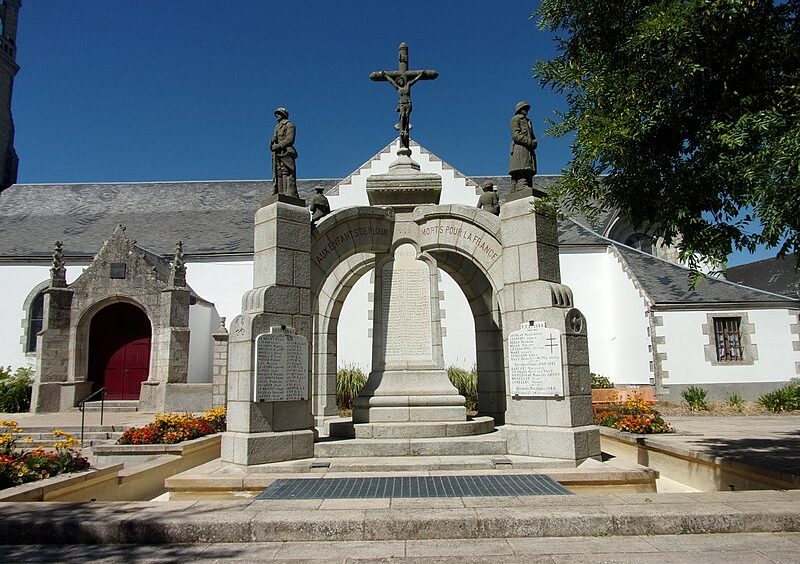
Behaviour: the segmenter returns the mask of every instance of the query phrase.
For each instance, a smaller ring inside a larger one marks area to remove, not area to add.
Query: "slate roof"
[[[775,257],[729,268],[724,272],[725,276],[729,281],[791,297],[795,299],[800,298],[800,269],[797,269],[794,257]]]
[[[800,301],[791,301],[784,296],[734,283],[726,280],[707,276],[693,289],[689,286],[689,270],[679,265],[672,263],[599,235],[587,227],[572,219],[568,219],[560,225],[559,238],[562,245],[597,246],[601,245],[613,248],[630,275],[634,277],[641,290],[645,293],[653,305],[666,308],[675,307],[721,306],[725,305],[746,304],[750,305],[761,304],[775,306],[786,305],[792,307],[800,307]]]

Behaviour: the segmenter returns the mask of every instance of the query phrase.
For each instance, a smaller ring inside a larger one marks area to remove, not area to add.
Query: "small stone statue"
[[[173,287],[186,287],[186,268],[182,241],[176,241],[175,246],[175,252],[173,262],[171,268],[169,285]]]
[[[499,215],[500,211],[499,197],[494,189],[494,184],[490,181],[486,181],[480,185],[484,193],[480,196],[477,207],[494,215]]]
[[[324,193],[324,187],[319,185],[315,187],[316,193],[313,197],[310,204],[309,209],[312,214],[311,223],[313,226],[320,219],[330,213],[330,205],[328,200]]]
[[[55,241],[54,246],[52,265],[50,270],[51,276],[51,281],[50,286],[56,288],[67,288],[66,277],[66,271],[65,262],[63,256],[63,243],[60,241]]]
[[[527,102],[521,101],[516,105],[515,114],[510,121],[510,128],[512,140],[509,164],[509,173],[513,182],[512,192],[532,187],[532,180],[537,171],[537,164],[535,150],[538,144],[534,134],[531,122],[527,117],[530,107]]]
[[[274,112],[277,121],[272,139],[270,143],[270,150],[272,154],[272,159],[274,186],[273,194],[283,194],[299,198],[296,185],[296,164],[297,152],[294,147],[295,137],[295,125],[288,120],[289,113],[285,108],[279,107]]]

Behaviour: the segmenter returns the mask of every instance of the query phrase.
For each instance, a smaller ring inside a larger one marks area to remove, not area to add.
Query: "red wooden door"
[[[90,346],[89,379],[93,381],[95,390],[104,385],[106,391],[105,398],[111,400],[139,400],[141,383],[148,379],[151,344],[151,334],[149,321],[144,313],[136,307],[129,304],[119,303],[103,308],[92,320],[90,332]]]

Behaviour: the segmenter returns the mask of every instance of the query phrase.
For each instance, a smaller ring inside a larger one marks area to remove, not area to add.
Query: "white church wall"
[[[34,354],[25,355],[21,340],[25,330],[24,325],[27,321],[27,313],[23,310],[25,301],[29,294],[36,286],[50,278],[50,265],[36,264],[5,264],[0,270],[0,291],[2,295],[0,302],[0,366],[23,367],[31,367],[36,363]],[[76,279],[86,265],[68,265],[67,272],[67,281],[70,283]]]
[[[200,301],[189,308],[189,327],[190,331],[188,377],[188,383],[208,383],[212,381],[213,341],[212,334],[218,328],[220,319],[213,304],[206,302]]]
[[[670,373],[668,379],[663,382],[668,385],[784,382],[796,376],[796,362],[800,362],[800,351],[793,350],[793,341],[797,340],[797,335],[791,333],[790,325],[798,314],[785,309],[737,309],[733,310],[663,311],[656,313],[663,319],[663,325],[656,328],[656,335],[665,337],[665,344],[658,349],[666,351],[666,359],[662,363],[662,368]],[[752,343],[757,346],[757,359],[751,364],[718,363],[707,360],[704,347],[709,343],[709,336],[703,334],[703,325],[708,323],[708,315],[729,316],[743,312],[755,329],[750,338]]]
[[[646,385],[650,383],[650,355],[648,351],[649,338],[647,332],[648,323],[645,302],[614,256],[608,253],[606,248],[567,249],[562,248],[559,256],[562,282],[573,290],[574,305],[586,316],[587,324],[590,366],[591,371],[607,377],[618,385]]]
[[[226,317],[226,326],[229,326],[234,317],[241,313],[241,300],[244,293],[252,288],[253,282],[253,262],[251,258],[246,260],[208,261],[197,261],[187,262],[187,282],[197,295],[213,303],[219,316]],[[211,331],[217,330],[216,325]]]

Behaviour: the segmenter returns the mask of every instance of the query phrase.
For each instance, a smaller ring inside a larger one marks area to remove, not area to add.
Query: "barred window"
[[[743,357],[740,334],[741,317],[723,317],[723,318],[713,318],[714,328],[714,334],[718,361],[742,361]]]

